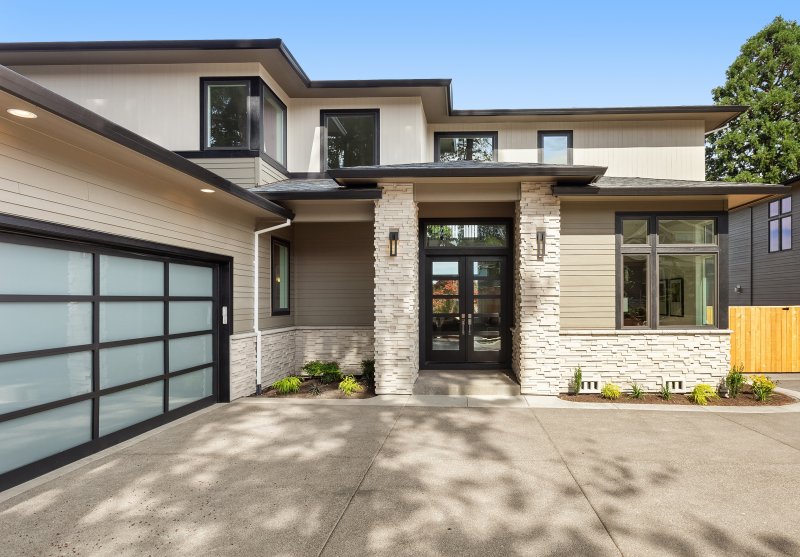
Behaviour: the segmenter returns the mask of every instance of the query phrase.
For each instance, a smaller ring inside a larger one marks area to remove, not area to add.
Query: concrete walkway
[[[202,414],[104,455],[0,503],[0,553],[7,555],[311,555],[687,555],[800,555],[800,413],[728,414],[713,412],[636,412],[581,409],[382,406],[233,403]]]

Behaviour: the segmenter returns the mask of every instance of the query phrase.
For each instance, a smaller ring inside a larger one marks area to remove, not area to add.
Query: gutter
[[[259,255],[260,247],[259,243],[260,235],[269,232],[290,226],[293,220],[288,217],[285,223],[254,231],[254,276],[253,281],[254,289],[253,328],[256,338],[256,394],[260,396],[262,388],[261,384],[262,376],[262,348],[261,331],[259,327]]]

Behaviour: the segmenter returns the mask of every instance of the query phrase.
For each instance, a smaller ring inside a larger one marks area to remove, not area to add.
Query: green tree
[[[727,71],[725,84],[712,90],[714,103],[722,105],[748,105],[751,109],[724,128],[709,135],[706,148],[706,179],[748,182],[764,182],[777,183],[800,174],[800,27],[797,22],[784,20],[779,15],[767,26],[745,42],[739,55]]]

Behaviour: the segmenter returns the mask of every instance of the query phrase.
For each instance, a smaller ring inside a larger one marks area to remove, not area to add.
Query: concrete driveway
[[[233,403],[195,417],[71,471],[0,504],[0,552],[4,555],[481,555],[800,555],[800,413],[748,414],[604,410],[507,408],[454,408]]]

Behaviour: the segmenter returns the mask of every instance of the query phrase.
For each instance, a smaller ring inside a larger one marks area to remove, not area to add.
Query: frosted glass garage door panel
[[[0,473],[4,473],[87,442],[91,440],[91,400],[78,403],[0,423]]]
[[[163,302],[100,302],[100,341],[105,342],[150,337],[163,335],[164,323]]]
[[[194,296],[211,297],[213,293],[213,273],[210,267],[176,264],[170,264],[169,273],[169,296]]]
[[[0,260],[2,267],[0,274],[0,294],[51,295],[92,295],[92,255],[88,253],[6,243],[0,243]]]
[[[0,304],[0,354],[5,354],[88,344],[92,343],[92,319],[90,302],[10,302]]]
[[[131,258],[100,255],[100,295],[138,296],[163,296],[164,284],[164,262],[135,259]]]
[[[164,349],[162,341],[100,349],[99,357],[100,367],[100,388],[103,389],[163,374],[164,360]]]
[[[172,410],[190,403],[213,395],[213,372],[211,367],[170,378],[169,391],[169,409]]]
[[[86,393],[91,391],[91,353],[89,351],[26,359],[0,363],[0,414]]]
[[[213,358],[213,337],[209,334],[170,340],[169,343],[169,372],[177,371],[212,362]]]
[[[163,413],[163,380],[100,397],[99,418],[99,434],[103,436],[159,415]]]
[[[210,330],[212,327],[211,322],[212,302],[207,302],[200,301],[196,302],[169,302],[169,334],[176,334],[189,332]]]

